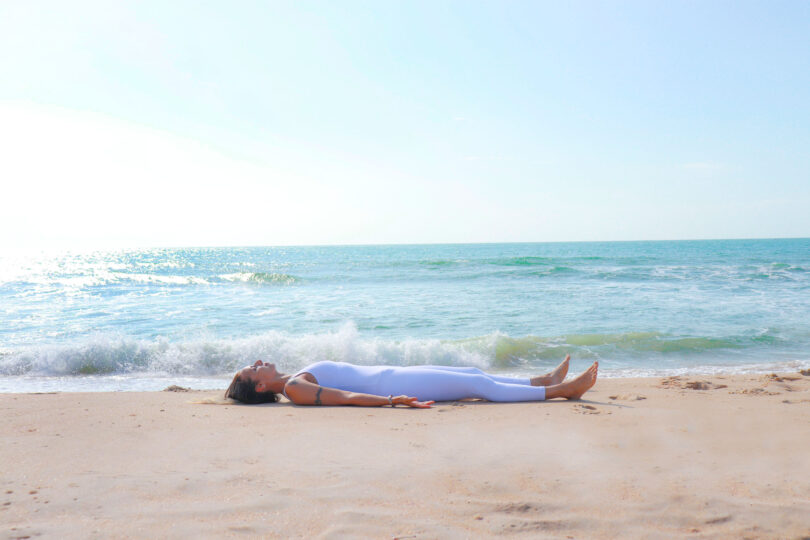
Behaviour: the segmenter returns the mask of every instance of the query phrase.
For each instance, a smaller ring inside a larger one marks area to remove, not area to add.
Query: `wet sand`
[[[0,538],[189,538],[480,538],[504,536],[522,538],[810,538],[810,374],[789,374],[645,379],[601,379],[583,401],[507,404],[472,402],[444,403],[431,410],[376,408],[306,408],[283,404],[255,406],[195,404],[191,402],[219,395],[211,392],[0,394]]]

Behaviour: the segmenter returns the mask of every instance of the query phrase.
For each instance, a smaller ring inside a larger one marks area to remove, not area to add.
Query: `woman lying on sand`
[[[571,356],[566,356],[563,362],[548,374],[528,379],[510,378],[488,374],[476,368],[433,366],[394,367],[390,366],[363,366],[327,361],[317,362],[291,375],[280,374],[273,364],[259,361],[238,371],[224,396],[250,404],[276,402],[280,392],[297,405],[347,405],[364,406],[405,405],[416,408],[430,408],[434,402],[478,398],[496,402],[538,401],[555,398],[578,399],[596,383],[598,362],[572,380],[564,381]]]

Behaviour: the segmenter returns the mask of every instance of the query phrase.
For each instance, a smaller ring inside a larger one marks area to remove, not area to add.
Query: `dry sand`
[[[0,394],[0,537],[15,538],[411,538],[481,538],[501,536],[524,538],[810,538],[810,376],[787,374],[781,377],[764,375],[621,380],[600,380],[584,401],[507,404],[468,402],[442,404],[431,410],[376,408],[306,408],[282,404],[258,406],[192,404],[213,392]]]

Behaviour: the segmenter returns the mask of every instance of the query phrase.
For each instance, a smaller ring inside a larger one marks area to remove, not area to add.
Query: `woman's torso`
[[[380,395],[382,385],[385,378],[397,368],[386,366],[361,366],[340,362],[322,361],[310,365],[295,373],[289,380],[309,374],[315,378],[315,382],[320,386],[355,392]]]

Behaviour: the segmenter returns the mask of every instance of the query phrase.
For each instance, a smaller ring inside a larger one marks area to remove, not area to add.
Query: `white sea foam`
[[[315,361],[327,359],[369,365],[426,365],[472,366],[504,373],[524,374],[545,371],[569,353],[578,361],[600,360],[607,376],[655,376],[687,373],[756,372],[787,368],[796,369],[810,366],[810,357],[782,354],[767,362],[742,358],[731,340],[695,339],[671,339],[656,333],[636,333],[616,335],[582,335],[545,338],[530,336],[515,338],[499,333],[461,340],[415,339],[393,340],[362,337],[354,324],[348,323],[336,332],[296,335],[275,331],[238,339],[202,339],[173,342],[163,338],[152,340],[136,340],[124,337],[98,334],[78,343],[6,349],[0,351],[0,375],[36,377],[95,375],[141,375],[216,376],[229,373],[258,359],[276,363],[282,371],[295,371]],[[693,359],[685,365],[682,355]],[[648,355],[645,362],[639,355]]]
[[[361,338],[354,324],[346,324],[339,331],[312,335],[293,336],[282,332],[272,331],[256,336],[231,340],[213,339],[173,342],[163,339],[148,341],[105,335],[97,335],[80,343],[29,347],[0,352],[0,374],[14,376],[47,376],[148,373],[155,374],[203,375],[217,375],[233,371],[258,359],[277,363],[281,369],[295,370],[315,361],[325,359],[363,364],[418,365],[426,364],[471,365],[485,367],[489,364],[485,354],[454,343],[431,339],[394,341]]]
[[[600,375],[606,378],[666,377],[673,376],[686,376],[707,375],[705,376],[756,374],[777,372],[782,373],[796,372],[810,368],[810,358],[801,359],[788,357],[765,362],[755,362],[739,364],[720,363],[710,364],[700,364],[684,367],[655,368],[651,367],[621,368],[604,368],[600,363]]]
[[[268,284],[291,285],[300,281],[300,279],[288,274],[272,272],[236,272],[238,273],[222,274],[217,277],[223,280],[233,282],[237,282],[263,284]]]
[[[120,280],[128,280],[136,282],[145,283],[167,284],[176,285],[192,284],[203,285],[210,284],[207,280],[201,277],[194,276],[172,275],[150,274],[120,273],[114,273],[115,277]]]

